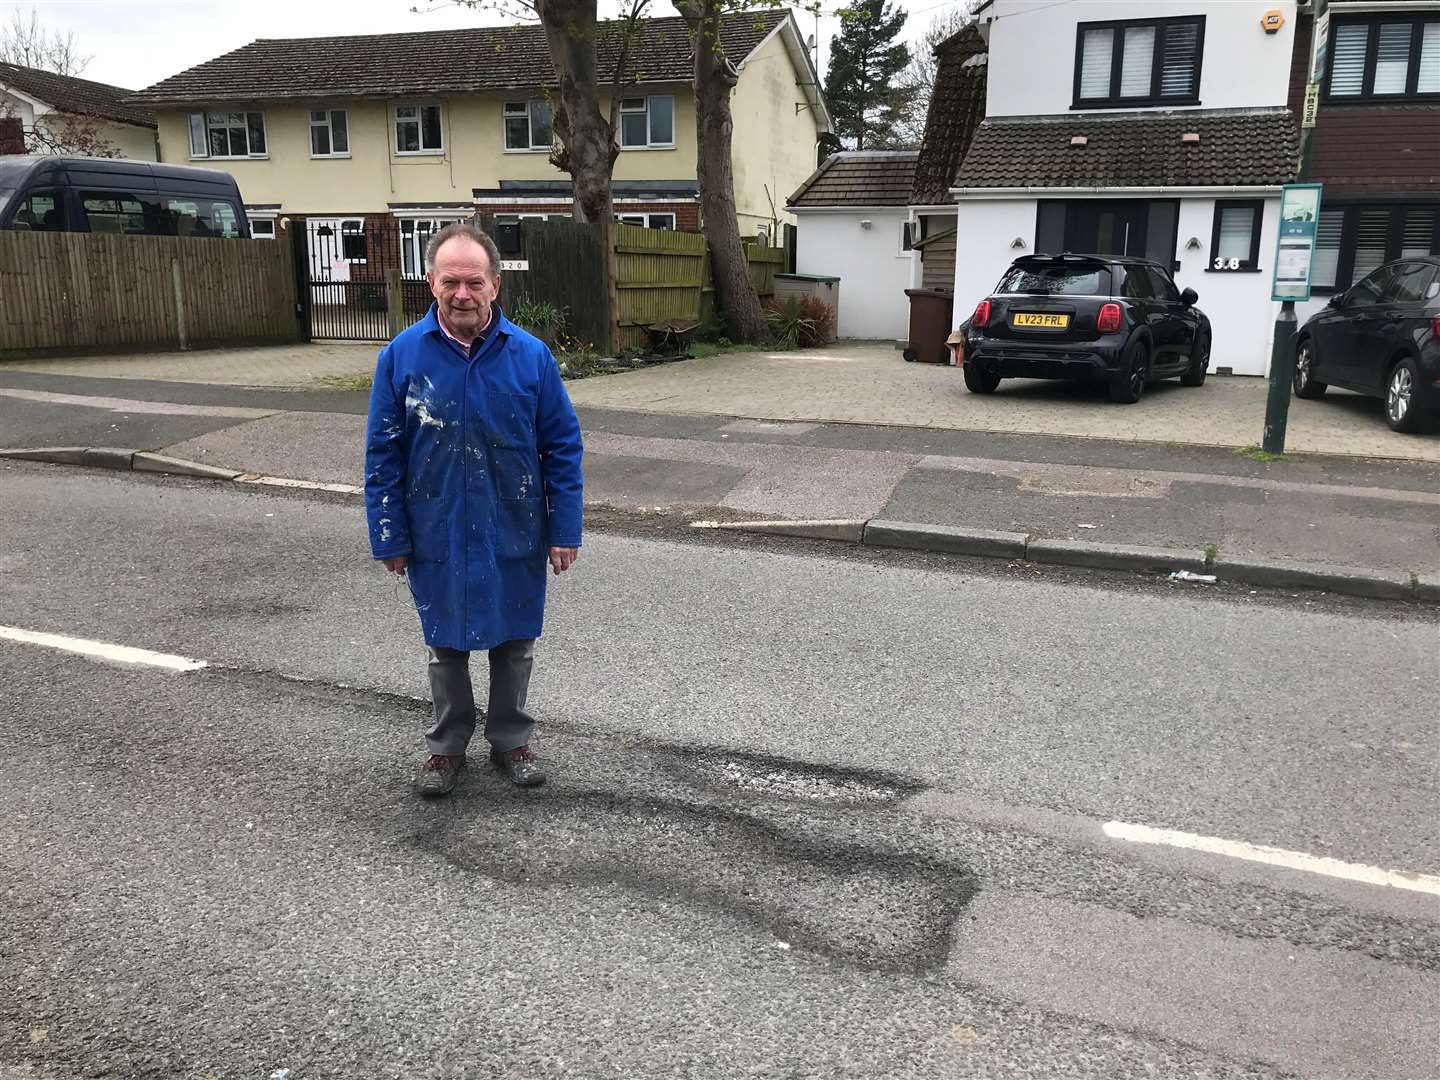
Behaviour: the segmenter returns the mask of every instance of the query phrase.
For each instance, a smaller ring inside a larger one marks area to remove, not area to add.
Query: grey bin
[[[777,273],[773,275],[774,281],[774,299],[783,305],[790,298],[816,297],[831,306],[835,312],[835,322],[837,333],[840,321],[840,277],[792,273]]]

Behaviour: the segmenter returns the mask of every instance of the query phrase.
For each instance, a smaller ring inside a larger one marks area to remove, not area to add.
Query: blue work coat
[[[366,437],[365,498],[371,547],[376,560],[408,554],[408,576],[427,645],[469,651],[488,649],[505,642],[539,637],[542,629],[549,547],[579,547],[582,539],[582,444],[579,424],[553,356],[543,343],[505,318],[496,305],[488,335],[468,355],[442,332],[434,304],[425,318],[398,335],[380,354],[373,383]]]

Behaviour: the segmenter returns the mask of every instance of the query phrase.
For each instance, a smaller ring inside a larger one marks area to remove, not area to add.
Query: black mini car
[[[1004,377],[1106,380],[1112,400],[1122,403],[1138,402],[1148,383],[1178,375],[1185,386],[1202,386],[1208,370],[1211,335],[1209,319],[1194,306],[1199,296],[1191,289],[1179,290],[1168,272],[1157,263],[1137,258],[1069,254],[1025,256],[1014,261],[992,295],[980,302],[964,329],[964,376],[967,387],[975,393],[992,393]]]
[[[1298,333],[1294,390],[1299,398],[1320,398],[1330,384],[1384,400],[1387,422],[1396,431],[1411,432],[1432,426],[1440,410],[1440,257],[1411,257],[1380,267],[1345,292],[1333,296],[1327,307],[1310,318]]]

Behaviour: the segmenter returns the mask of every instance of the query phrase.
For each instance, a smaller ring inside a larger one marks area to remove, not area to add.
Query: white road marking
[[[68,405],[105,409],[114,412],[142,415],[171,415],[204,416],[240,419],[260,419],[271,415],[279,410],[235,407],[198,405],[55,393],[11,388],[0,388],[0,396],[4,396],[47,404]]]
[[[250,474],[235,477],[235,482],[247,484],[309,490],[314,490],[356,495],[365,493],[363,487],[336,483],[326,483],[297,479]]]
[[[1110,820],[1102,826],[1104,833],[1111,838],[1139,843],[1163,845],[1227,856],[1233,858],[1292,869],[1368,884],[1420,892],[1440,897],[1440,876],[1390,870],[1261,845]]]
[[[13,627],[0,626],[0,639],[44,647],[126,664],[154,666],[176,671],[192,671],[207,667],[206,662],[172,654],[60,635],[31,631]]]

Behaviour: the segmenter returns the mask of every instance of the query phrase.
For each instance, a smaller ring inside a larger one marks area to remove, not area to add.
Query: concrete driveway
[[[1174,380],[1152,387],[1137,406],[1112,405],[1101,386],[1011,379],[990,397],[968,393],[957,368],[908,363],[888,344],[842,343],[827,349],[729,354],[569,384],[575,403],[593,407],[776,420],[853,423],[1199,445],[1241,447],[1261,442],[1267,384],[1256,378],[1212,376],[1201,389],[1184,389]],[[309,344],[290,346],[10,362],[3,369],[66,375],[244,386],[314,388],[372,375],[378,344]],[[1292,401],[1287,448],[1296,451],[1440,462],[1440,439],[1433,435],[1401,436],[1385,427],[1381,402],[1334,390],[1323,401]]]
[[[1173,380],[1151,387],[1137,406],[1111,404],[1103,387],[1044,381],[1010,380],[989,397],[968,393],[958,368],[906,363],[890,345],[844,343],[819,350],[730,354],[576,383],[569,388],[576,403],[595,407],[725,415],[770,420],[843,422],[1237,447],[1258,444],[1262,437],[1267,383],[1257,378],[1212,376],[1202,388],[1188,389]],[[1323,401],[1292,401],[1286,448],[1295,451],[1440,461],[1440,437],[1396,435],[1385,425],[1381,402],[1334,390]]]

